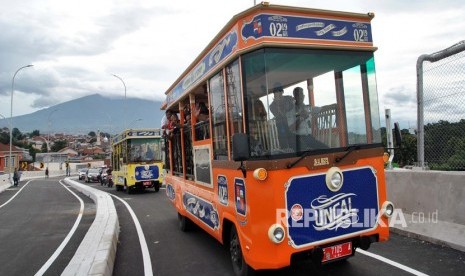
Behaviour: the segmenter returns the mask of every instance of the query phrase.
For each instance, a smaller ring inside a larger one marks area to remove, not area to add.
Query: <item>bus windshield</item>
[[[367,51],[352,51],[266,48],[243,55],[242,66],[244,82],[244,93],[247,116],[246,125],[250,141],[250,158],[261,158],[285,154],[295,155],[312,150],[319,150],[346,147],[350,145],[357,145],[381,143],[380,123],[373,54]]]
[[[128,140],[129,158],[128,162],[145,162],[158,161],[162,160],[161,142],[161,138],[141,138],[137,139],[132,139]]]

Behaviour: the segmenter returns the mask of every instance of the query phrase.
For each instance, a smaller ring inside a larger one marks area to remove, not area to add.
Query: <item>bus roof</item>
[[[127,129],[125,130],[121,133],[112,138],[113,144],[114,144],[128,138],[161,138],[162,136],[162,130],[159,128],[155,128],[151,129]]]
[[[263,2],[234,16],[221,30],[198,56],[168,89],[165,93],[167,97],[161,108],[166,110],[181,99],[219,67],[241,54],[263,47],[299,47],[306,48],[310,47],[333,48],[364,49],[374,51],[371,32],[371,20],[374,16],[373,12],[365,14],[277,5],[271,5],[267,2]]]

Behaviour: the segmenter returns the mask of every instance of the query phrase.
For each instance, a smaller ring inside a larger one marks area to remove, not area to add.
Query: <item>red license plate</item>
[[[344,257],[349,256],[352,254],[352,243],[350,242],[346,242],[346,243],[335,245],[329,247],[323,248],[323,257],[322,262],[326,262],[332,260]]]
[[[151,181],[144,181],[143,184],[145,186],[151,186],[152,185]]]

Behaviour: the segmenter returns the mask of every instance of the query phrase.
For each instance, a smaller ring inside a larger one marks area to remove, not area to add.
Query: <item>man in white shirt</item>
[[[303,151],[313,149],[323,148],[327,148],[327,146],[315,139],[312,135],[312,128],[311,123],[312,117],[312,113],[318,112],[316,107],[311,108],[304,103],[304,98],[305,96],[302,87],[296,87],[293,91],[295,102],[295,108],[287,113],[289,127],[292,132],[296,134],[296,139],[297,151]]]

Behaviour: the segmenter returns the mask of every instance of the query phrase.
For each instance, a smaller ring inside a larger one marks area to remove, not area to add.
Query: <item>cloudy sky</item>
[[[254,0],[188,0],[166,1],[126,0],[26,0],[18,1],[0,0],[0,114],[9,118],[12,79],[16,69],[32,63],[34,67],[21,70],[15,78],[15,86],[13,116],[27,114],[60,103],[95,93],[113,97],[124,97],[124,85],[111,74],[120,75],[127,87],[127,96],[162,101],[166,90],[233,16],[253,5]],[[374,11],[375,17],[372,23],[374,44],[379,48],[375,55],[381,116],[384,117],[384,109],[390,108],[394,121],[400,121],[402,129],[416,124],[416,61],[420,55],[434,53],[465,39],[465,1],[461,0],[391,0],[387,1],[377,0],[330,1],[326,0],[274,0],[270,4],[277,4],[364,13]]]

